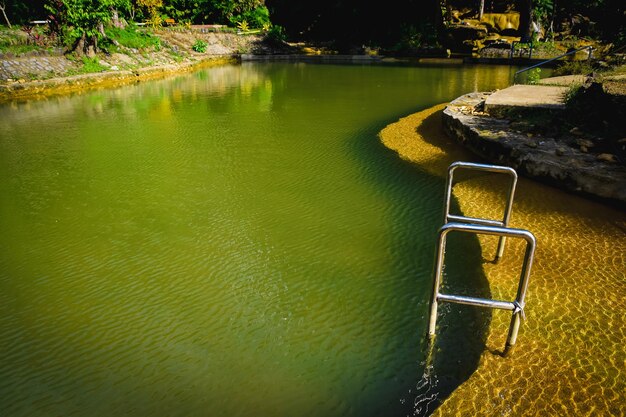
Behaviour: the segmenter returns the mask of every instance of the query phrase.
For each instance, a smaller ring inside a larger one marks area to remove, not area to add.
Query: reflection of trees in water
[[[9,126],[12,120],[19,119],[20,124],[24,122],[24,118],[38,119],[43,118],[64,118],[70,116],[89,119],[102,117],[108,111],[112,112],[111,117],[121,116],[125,117],[152,116],[169,117],[173,109],[177,108],[179,104],[195,102],[204,97],[220,98],[230,95],[237,97],[244,102],[246,97],[256,98],[263,103],[263,107],[267,107],[267,102],[271,97],[272,82],[257,66],[227,65],[206,69],[192,74],[112,89],[47,98],[39,101],[13,102],[0,108],[0,116]],[[223,107],[223,103],[216,106],[216,110],[232,108],[232,106]]]
[[[323,89],[325,99],[338,94],[363,95],[363,100],[375,100],[370,89],[365,88],[360,91],[347,91],[345,87],[353,83],[359,90],[359,72],[342,71],[340,66],[331,65],[326,68],[328,75],[324,83],[320,83],[314,88],[302,87],[302,83],[310,83],[304,64],[255,64],[218,66],[168,79],[146,82],[118,88],[47,98],[39,101],[15,102],[0,107],[0,116],[4,122],[4,129],[10,130],[13,120],[40,119],[77,118],[94,119],[102,117],[134,118],[138,117],[159,118],[168,118],[172,116],[172,112],[185,106],[202,100],[211,112],[223,113],[239,111],[242,106],[252,106],[259,111],[268,111],[283,108],[290,95],[283,94],[292,83],[299,85],[294,94],[319,95]],[[450,100],[453,95],[465,93],[470,89],[477,91],[487,86],[503,87],[509,84],[513,69],[509,67],[479,66],[447,67],[414,67],[398,72],[396,67],[390,66],[382,70],[391,72],[390,77],[401,76],[408,88],[416,88],[416,102],[422,96],[429,96],[435,102]]]
[[[130,88],[122,88],[120,93],[110,99],[112,107],[121,106],[119,110],[125,114],[146,115],[165,117],[170,117],[172,111],[201,100],[207,104],[213,111],[226,111],[235,109],[249,98],[262,98],[267,96],[268,91],[271,98],[271,81],[255,68],[238,65],[228,65],[205,69],[189,75],[180,76],[173,79],[163,80],[137,85]],[[221,100],[228,97],[230,100]]]
[[[384,267],[385,276],[368,275],[363,287],[377,285],[389,291],[388,300],[366,322],[382,332],[355,339],[365,346],[372,343],[368,352],[374,367],[355,362],[354,378],[349,371],[340,377],[353,397],[324,399],[331,403],[348,404],[354,415],[408,415],[419,409],[430,411],[473,371],[478,357],[474,350],[483,347],[484,310],[470,309],[464,321],[454,320],[459,311],[443,307],[432,370],[427,372],[417,338],[421,340],[427,305],[428,290],[417,291],[424,275],[406,280],[405,271],[414,274],[432,262],[436,222],[416,222],[420,216],[436,217],[441,203],[442,181],[427,177],[383,150],[375,135],[381,123],[429,100],[439,101],[461,93],[472,86],[495,86],[494,78],[508,72],[495,68],[457,68],[345,66],[328,65],[315,68],[302,64],[246,64],[213,68],[184,76],[115,89],[0,108],[16,129],[25,126],[40,134],[37,151],[29,163],[38,179],[47,171],[49,178],[76,178],[76,201],[87,201],[89,213],[100,214],[101,203],[92,197],[91,189],[115,190],[115,202],[140,201],[148,207],[148,215],[160,219],[160,212],[196,204],[198,194],[207,201],[198,205],[200,214],[184,225],[185,216],[172,216],[170,220],[195,236],[196,230],[205,230],[201,219],[213,206],[213,201],[225,200],[236,213],[250,201],[247,192],[232,192],[239,185],[275,193],[268,201],[276,204],[254,203],[267,208],[280,206],[284,186],[311,176],[300,152],[321,160],[325,151],[318,141],[347,141],[343,154],[355,159],[360,171],[333,169],[340,164],[332,160],[319,168],[320,179],[306,192],[311,195],[324,189],[328,178],[365,185],[368,192],[355,194],[349,204],[369,203],[372,192],[392,201],[384,216],[389,219],[379,231],[383,236],[388,229],[395,249],[389,267]],[[239,139],[254,135],[268,141],[275,132],[282,151],[291,152],[288,158],[279,153],[266,155],[284,177],[281,181],[258,170],[260,158],[239,158],[240,155],[262,152],[267,144],[239,140],[240,144],[225,149]],[[459,272],[479,273],[478,245],[473,241],[450,253],[461,253],[465,256],[451,259],[447,268],[451,284],[465,276]],[[24,172],[20,139],[11,142],[13,160],[2,163]],[[357,388],[363,379],[372,378],[365,399],[348,387],[352,377]],[[48,181],[38,181],[35,194],[53,200]],[[355,304],[361,293],[346,291],[342,304]],[[44,130],[52,118],[58,126],[72,122],[56,134]],[[312,360],[303,369],[313,372],[319,365]],[[399,302],[406,307],[398,317],[394,311]],[[351,253],[350,245],[341,245],[340,253]],[[271,115],[254,116],[261,111],[276,112]],[[154,196],[166,196],[167,203],[157,201]],[[356,349],[353,357],[358,360],[363,351]],[[374,338],[379,334],[386,338],[385,344]],[[0,138],[5,139],[5,128],[0,126]],[[345,132],[354,132],[350,138],[343,138]],[[181,194],[182,188],[190,190],[190,194]],[[333,352],[331,346],[320,353]],[[226,149],[222,155],[212,151]],[[236,230],[237,222],[228,230]]]

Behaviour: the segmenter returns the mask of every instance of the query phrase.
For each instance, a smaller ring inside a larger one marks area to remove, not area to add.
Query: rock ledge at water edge
[[[483,111],[485,102],[491,93],[480,92],[463,95],[449,104],[443,112],[443,125],[447,134],[479,156],[494,164],[511,166],[522,175],[547,183],[562,189],[626,208],[626,169],[623,165],[600,160],[592,155],[558,143],[554,138],[537,136],[529,137],[510,128],[510,120],[492,117]]]

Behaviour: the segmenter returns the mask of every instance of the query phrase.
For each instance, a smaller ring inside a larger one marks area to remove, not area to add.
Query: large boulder
[[[481,22],[486,25],[495,32],[500,33],[507,31],[517,31],[519,28],[520,18],[520,14],[517,12],[510,12],[506,13],[484,13]]]
[[[457,24],[449,26],[444,33],[443,42],[444,46],[454,51],[463,52],[471,52],[475,47],[475,42],[484,39],[488,36],[488,31],[486,27],[482,25],[471,25],[467,23],[465,24]]]

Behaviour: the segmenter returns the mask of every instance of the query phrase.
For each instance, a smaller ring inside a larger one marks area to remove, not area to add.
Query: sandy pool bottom
[[[519,182],[514,205],[511,226],[530,230],[537,237],[538,245],[526,300],[527,320],[523,322],[515,349],[506,356],[502,355],[511,313],[497,310],[493,312],[485,347],[477,369],[434,413],[443,416],[525,416],[532,415],[625,416],[626,407],[626,213],[560,191],[554,188],[521,178]],[[445,105],[439,105],[399,120],[379,132],[382,142],[418,168],[434,175],[445,177],[448,165],[457,160],[480,162],[477,158],[447,137],[442,127],[441,113]],[[506,182],[492,175],[474,175],[460,178],[454,188],[454,195],[463,214],[474,217],[502,218]],[[497,238],[482,235],[479,239],[484,260],[483,269],[489,283],[492,299],[514,300],[525,243],[509,239],[503,260],[497,264],[490,262],[496,250]]]

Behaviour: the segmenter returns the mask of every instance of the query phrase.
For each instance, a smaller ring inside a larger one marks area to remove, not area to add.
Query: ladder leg
[[[430,307],[429,321],[428,328],[428,333],[430,337],[434,337],[437,317],[438,302],[437,300],[441,277],[443,271],[443,267],[445,252],[446,238],[447,230],[442,227],[439,232],[437,251],[436,257],[434,277]]]
[[[430,311],[428,330],[428,334],[430,338],[433,338],[435,334],[435,330],[437,317],[437,311],[438,307],[436,299],[435,301],[431,302]]]
[[[521,312],[514,312],[512,315],[509,331],[506,344],[507,347],[515,345],[520,325],[521,319]]]
[[[497,251],[495,259],[496,264],[502,257],[504,252],[506,240],[506,238],[505,236],[501,236],[499,240]]]

